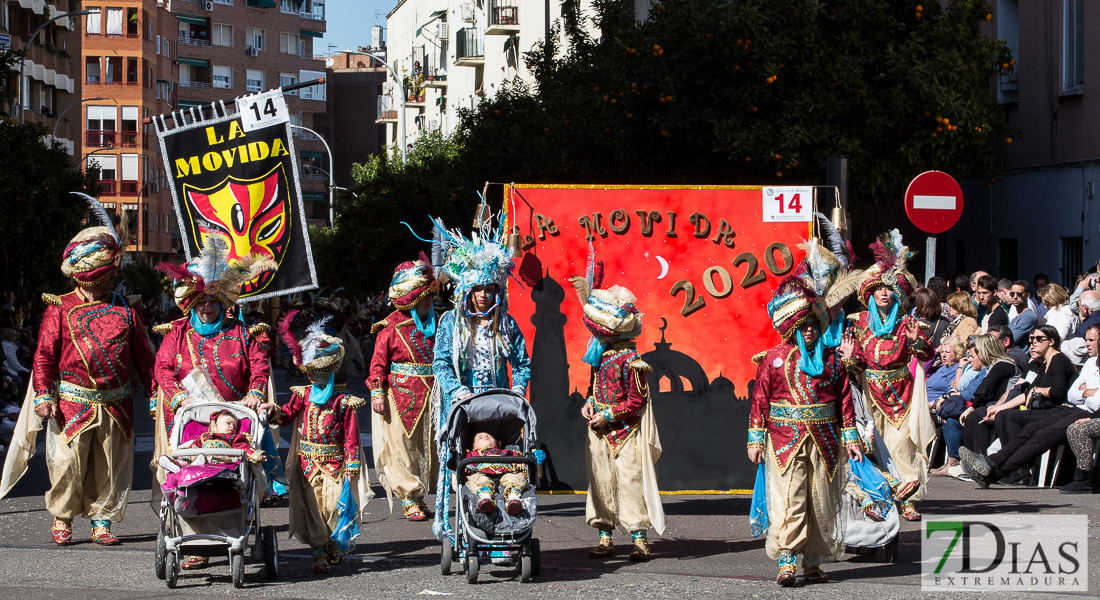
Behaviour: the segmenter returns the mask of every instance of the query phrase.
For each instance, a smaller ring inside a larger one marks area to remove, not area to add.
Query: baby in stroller
[[[266,454],[255,447],[250,435],[240,432],[240,420],[229,410],[220,410],[211,414],[208,430],[197,437],[180,444],[177,448],[228,449],[242,450],[246,459],[253,463],[263,463],[266,459]],[[233,457],[210,454],[201,454],[193,461],[185,457],[172,461],[176,471],[184,465],[194,465],[206,463],[219,464],[226,464],[240,462]]]
[[[496,511],[497,507],[494,501],[494,483],[499,482],[499,490],[505,501],[505,510],[512,515],[517,515],[523,508],[521,497],[528,480],[526,467],[520,464],[482,463],[473,463],[466,467],[467,476],[466,487],[478,498],[478,510],[489,515]],[[486,431],[475,434],[472,449],[466,453],[466,458],[482,456],[509,456],[522,457],[522,453],[507,449],[501,449],[499,441]]]

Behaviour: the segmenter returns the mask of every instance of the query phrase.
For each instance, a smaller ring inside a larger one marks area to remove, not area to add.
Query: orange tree
[[[985,0],[955,0],[945,9],[933,1],[842,0],[662,0],[641,24],[634,22],[633,2],[596,0],[595,24],[602,35],[598,41],[584,34],[574,0],[565,1],[563,29],[571,45],[565,53],[551,41],[525,57],[537,81],[533,91],[517,85],[463,115],[464,155],[478,157],[489,180],[595,183],[699,183],[746,184],[822,182],[821,164],[831,156],[850,158],[851,195],[855,203],[901,197],[907,181],[922,170],[939,169],[960,176],[996,177],[993,145],[1010,135],[1001,109],[990,99],[990,77],[1011,60],[1005,45],[981,34],[980,25],[991,17]]]

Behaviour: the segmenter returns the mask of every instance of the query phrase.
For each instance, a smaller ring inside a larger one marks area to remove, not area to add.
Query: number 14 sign
[[[243,129],[247,133],[263,128],[289,121],[289,112],[281,89],[277,88],[268,91],[239,98],[236,100],[237,112],[241,119]]]
[[[763,208],[762,212],[763,222],[777,222],[810,221],[813,213],[813,187],[762,187]]]

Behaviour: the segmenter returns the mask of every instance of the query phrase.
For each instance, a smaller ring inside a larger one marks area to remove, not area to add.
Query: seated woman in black
[[[990,333],[973,337],[974,349],[970,352],[976,365],[987,369],[985,377],[976,391],[968,409],[963,412],[959,419],[963,426],[963,446],[975,452],[984,453],[992,441],[994,433],[994,421],[987,416],[989,411],[1002,410],[996,407],[1003,405],[1008,388],[1013,379],[1020,376],[1019,369],[1007,355],[1000,341]]]
[[[1070,386],[1077,377],[1077,371],[1069,357],[1059,351],[1061,340],[1055,327],[1046,325],[1035,329],[1030,335],[1029,351],[1032,359],[1024,376],[1013,390],[1012,397],[1000,408],[995,413],[995,423],[997,433],[1003,444],[1015,438],[1025,426],[1049,416],[1055,407],[1065,404]],[[1024,405],[1025,410],[1007,410]]]

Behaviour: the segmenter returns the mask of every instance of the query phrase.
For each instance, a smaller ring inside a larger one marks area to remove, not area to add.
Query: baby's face
[[[475,450],[481,450],[497,448],[499,447],[496,439],[492,435],[482,432],[475,435],[473,444]]]
[[[218,434],[229,435],[237,434],[239,424],[238,420],[232,415],[227,413],[223,413],[216,418],[214,432]]]

